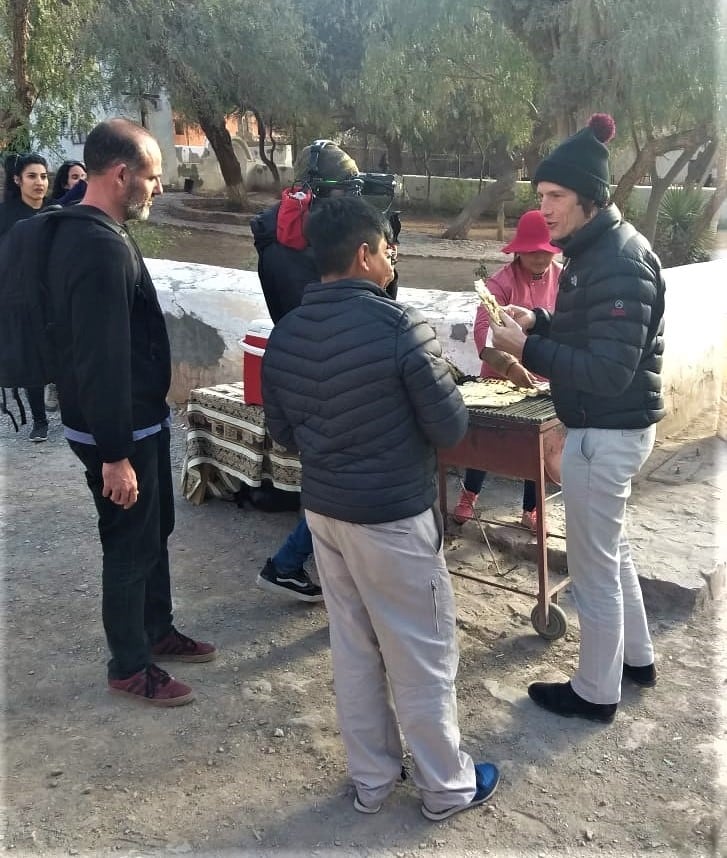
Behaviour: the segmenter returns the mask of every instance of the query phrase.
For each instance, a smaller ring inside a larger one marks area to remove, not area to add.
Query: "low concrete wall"
[[[688,425],[699,415],[711,418],[715,431],[720,420],[720,402],[727,377],[727,259],[712,262],[666,269],[665,276],[667,286],[665,320],[665,332],[666,344],[663,377],[667,415],[660,425],[660,436],[671,434]],[[721,416],[723,431],[727,430],[725,414]]]
[[[159,292],[160,300],[167,317],[173,356],[173,377],[170,399],[178,404],[186,401],[191,388],[241,380],[243,355],[240,343],[251,320],[269,317],[256,273],[204,265],[149,259],[147,263]],[[666,349],[663,378],[668,414],[658,429],[660,437],[680,431],[698,416],[709,418],[727,437],[727,413],[720,414],[720,401],[727,384],[727,260],[666,270]],[[473,340],[473,322],[477,304],[472,293],[400,288],[399,300],[420,310],[433,324],[447,357],[466,373],[476,374],[480,368]]]
[[[269,318],[257,273],[205,265],[147,258],[147,264],[158,291],[161,304],[166,314],[173,359],[173,375],[170,399],[176,403],[186,402],[190,388],[241,380],[243,353],[240,343],[252,319]],[[452,293],[436,290],[403,289],[399,289],[399,300],[422,311],[433,325],[448,357],[466,372],[476,374],[480,369],[472,337],[472,326],[476,306],[471,293]]]

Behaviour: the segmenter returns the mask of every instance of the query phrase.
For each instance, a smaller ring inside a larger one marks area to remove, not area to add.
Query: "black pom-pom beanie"
[[[588,125],[556,147],[538,166],[533,177],[533,185],[543,181],[552,182],[572,190],[586,198],[602,204],[608,201],[610,194],[609,152],[605,144],[611,140],[615,134],[615,122],[609,114],[593,114],[590,119]]]

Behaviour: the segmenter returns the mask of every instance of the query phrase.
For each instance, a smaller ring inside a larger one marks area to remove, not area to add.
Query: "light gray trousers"
[[[646,429],[630,430],[595,429],[568,429],[562,460],[562,486],[566,518],[567,554],[568,568],[580,624],[580,644],[579,665],[571,680],[572,689],[587,701],[603,704],[619,703],[623,661],[634,667],[653,663],[654,653],[648,629],[641,591],[624,526],[626,504],[631,492],[631,480],[639,472],[653,448],[656,429],[652,426]]]
[[[312,533],[316,563],[328,613],[337,710],[350,774],[363,803],[378,804],[393,790],[402,766],[402,748],[397,717],[416,764],[413,778],[428,809],[435,811],[470,803],[475,793],[475,775],[472,759],[460,750],[455,683],[458,662],[455,598],[443,555],[441,518],[432,509],[413,517],[376,525],[353,524],[306,511],[306,517]]]

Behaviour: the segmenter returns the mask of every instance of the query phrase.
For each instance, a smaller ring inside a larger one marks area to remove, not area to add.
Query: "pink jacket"
[[[501,268],[487,280],[487,286],[501,306],[512,304],[532,309],[538,306],[552,312],[555,306],[558,287],[558,280],[562,266],[553,260],[540,279],[534,279],[532,275],[525,271],[516,259]],[[477,310],[474,326],[474,337],[478,356],[485,345],[489,324],[489,317],[484,307],[480,304]],[[482,377],[503,377],[483,361],[480,373]]]

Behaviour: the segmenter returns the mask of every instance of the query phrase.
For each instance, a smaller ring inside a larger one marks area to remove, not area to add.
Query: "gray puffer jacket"
[[[304,508],[339,520],[367,524],[394,521],[421,513],[436,502],[436,448],[452,446],[464,437],[469,417],[432,328],[418,312],[395,303],[376,284],[363,280],[346,279],[331,283],[313,283],[306,289],[301,306],[285,315],[272,331],[263,360],[263,395],[268,431],[280,444],[299,451],[302,464],[302,503]]]
[[[525,343],[522,362],[527,369],[549,379],[556,412],[565,426],[616,429],[644,428],[659,421],[665,414],[661,389],[664,319],[664,285],[659,262],[645,238],[623,219],[617,207],[611,204],[564,242],[556,242],[563,248],[566,264],[561,274],[555,311],[552,315],[542,310],[536,310],[536,324]]]

